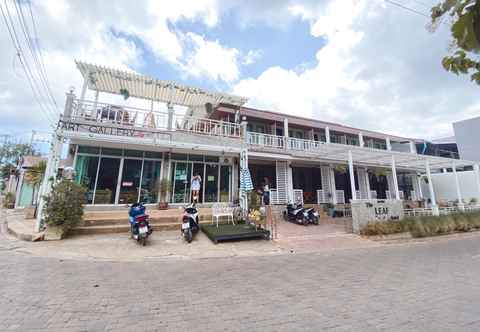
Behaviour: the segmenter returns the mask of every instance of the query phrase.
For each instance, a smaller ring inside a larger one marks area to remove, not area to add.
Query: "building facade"
[[[185,204],[191,201],[190,179],[196,175],[201,175],[200,203],[231,202],[236,203],[244,199],[239,189],[241,168],[248,168],[255,188],[267,180],[270,184],[272,204],[284,204],[290,201],[325,204],[348,204],[350,200],[365,199],[398,199],[418,201],[423,199],[420,180],[423,175],[430,179],[430,170],[451,167],[473,166],[473,162],[417,154],[415,139],[384,134],[341,125],[245,107],[246,98],[202,90],[123,71],[77,62],[77,67],[84,77],[84,84],[78,98],[73,91],[67,93],[64,113],[60,117],[52,145],[47,170],[47,177],[57,169],[63,142],[68,141],[70,166],[75,169],[75,180],[87,188],[87,200],[89,205],[108,206],[132,203],[140,200],[153,204],[159,201],[159,179],[166,179],[172,185],[168,197],[170,204]],[[103,102],[103,97],[123,95],[125,101],[116,104]],[[131,100],[141,101],[146,107],[132,106]],[[434,189],[430,185],[432,202],[435,208]],[[93,100],[86,100],[87,90],[93,95]],[[45,194],[50,186],[45,183],[41,190]]]

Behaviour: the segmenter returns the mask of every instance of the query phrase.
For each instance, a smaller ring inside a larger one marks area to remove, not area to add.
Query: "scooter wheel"
[[[143,237],[141,240],[141,242],[142,246],[146,246],[146,239],[147,241],[146,237]]]
[[[191,243],[193,239],[193,236],[191,231],[190,228],[186,234],[185,233],[186,241],[189,243]]]
[[[308,219],[304,219],[303,221],[303,225],[306,226],[310,223],[309,222]]]
[[[317,217],[315,217],[313,221],[313,222],[315,225],[319,225],[319,218]]]

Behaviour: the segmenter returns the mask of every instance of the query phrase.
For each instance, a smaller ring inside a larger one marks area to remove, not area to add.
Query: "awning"
[[[214,106],[223,103],[239,106],[241,106],[247,102],[247,98],[232,95],[218,92],[213,92],[193,87],[182,85],[172,81],[165,81],[138,74],[134,72],[129,72],[111,68],[75,61],[77,66],[83,77],[87,81],[87,85],[89,89],[107,93],[120,94],[120,89],[126,89],[131,97],[144,99],[190,107],[201,106],[210,103]]]

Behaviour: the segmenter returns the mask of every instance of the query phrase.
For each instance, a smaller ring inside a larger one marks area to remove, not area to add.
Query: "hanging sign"
[[[133,182],[122,182],[122,186],[125,187],[129,187],[133,186]]]

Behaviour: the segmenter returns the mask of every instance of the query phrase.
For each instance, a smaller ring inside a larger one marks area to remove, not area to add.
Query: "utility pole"
[[[31,138],[30,143],[30,147],[32,154],[33,152],[33,145],[35,134],[36,133],[35,130],[32,130]]]

